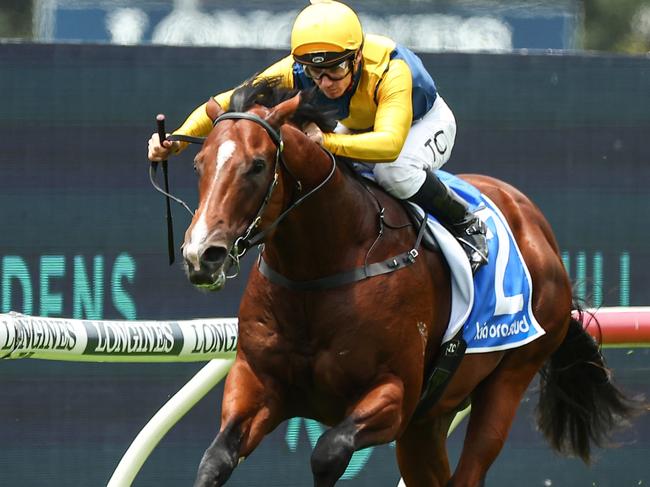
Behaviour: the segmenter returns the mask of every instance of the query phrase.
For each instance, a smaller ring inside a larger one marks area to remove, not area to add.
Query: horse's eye
[[[252,161],[252,165],[250,171],[253,174],[258,174],[264,171],[266,167],[266,161],[261,158],[257,158]]]

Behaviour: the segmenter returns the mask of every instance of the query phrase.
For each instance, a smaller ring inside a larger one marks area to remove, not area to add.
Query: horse
[[[482,484],[489,468],[502,449],[522,397],[536,374],[541,374],[537,424],[555,450],[589,461],[592,446],[605,444],[613,427],[633,413],[631,401],[613,384],[597,343],[586,332],[579,317],[575,317],[571,284],[549,223],[529,198],[508,183],[483,175],[460,175],[496,203],[509,225],[533,280],[532,311],[546,333],[528,344],[512,349],[466,355],[437,400],[420,407],[428,373],[437,358],[450,313],[450,267],[438,251],[422,248],[409,264],[390,271],[365,274],[374,263],[390,262],[395,253],[409,255],[419,231],[400,202],[361,178],[299,130],[306,120],[325,125],[325,116],[313,106],[307,93],[285,89],[260,79],[236,89],[227,113],[211,98],[205,108],[214,125],[194,160],[198,181],[199,206],[185,234],[182,250],[189,281],[200,289],[219,290],[237,269],[242,253],[259,243],[262,253],[250,273],[240,305],[238,350],[224,387],[220,430],[200,461],[194,487],[223,486],[235,468],[280,423],[295,416],[311,418],[329,427],[312,450],[311,465],[315,487],[332,486],[342,476],[355,450],[395,441],[398,467],[406,486],[475,487]],[[444,441],[453,417],[469,400],[472,406],[462,452],[452,473]]]

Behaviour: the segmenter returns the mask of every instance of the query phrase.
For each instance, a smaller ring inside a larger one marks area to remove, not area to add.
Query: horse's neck
[[[265,256],[271,266],[292,279],[305,280],[350,269],[362,262],[370,244],[378,235],[378,205],[360,183],[337,167],[331,179],[290,213],[266,244]],[[317,148],[308,151],[305,159],[298,161],[287,157],[287,164],[305,184],[304,195],[327,178],[333,163],[329,155]],[[292,152],[287,148],[286,155]]]

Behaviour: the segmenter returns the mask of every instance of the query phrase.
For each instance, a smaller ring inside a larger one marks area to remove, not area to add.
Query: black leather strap
[[[268,122],[255,114],[244,112],[227,112],[218,117],[213,123],[213,127],[217,125],[220,121],[227,120],[240,120],[242,119],[251,121],[263,127],[267,132],[277,147],[282,151],[282,146],[283,144],[280,132],[272,127]]]
[[[243,119],[255,122],[263,127],[267,132],[276,146],[281,147],[282,145],[282,140],[279,131],[275,130],[267,121],[256,115],[243,112],[227,112],[218,117],[213,123],[213,127],[219,122],[225,120],[239,120]],[[199,144],[203,144],[206,138],[204,137],[198,137],[180,134],[172,134],[166,138],[168,140]]]
[[[197,144],[203,144],[205,140],[205,137],[197,137],[179,134],[172,134],[167,137],[167,140],[174,141],[178,141]]]
[[[329,289],[360,281],[369,278],[393,272],[409,266],[415,263],[418,253],[418,249],[425,231],[427,222],[426,217],[421,223],[417,238],[413,249],[380,262],[361,267],[334,275],[307,281],[294,281],[287,278],[271,268],[266,262],[260,254],[258,261],[258,269],[267,279],[273,283],[292,290],[299,291],[312,291]]]
[[[439,400],[458,368],[464,356],[467,348],[467,344],[463,337],[463,333],[464,327],[462,327],[451,340],[441,344],[439,355],[424,384],[423,389],[415,414],[417,416],[421,415],[429,409]]]

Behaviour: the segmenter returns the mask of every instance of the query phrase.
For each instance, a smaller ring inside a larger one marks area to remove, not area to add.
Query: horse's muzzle
[[[188,277],[190,281],[193,285],[212,290],[220,290],[225,284],[226,279],[224,265],[228,255],[228,248],[221,246],[209,246],[199,255],[199,265],[198,270],[186,256],[186,261]]]

